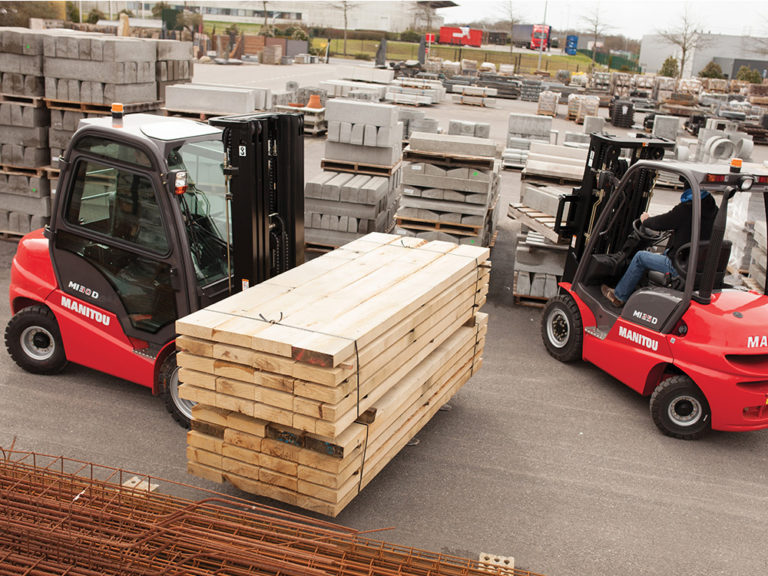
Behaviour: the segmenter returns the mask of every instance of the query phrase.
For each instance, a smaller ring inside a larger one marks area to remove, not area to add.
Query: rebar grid
[[[19,574],[85,576],[100,574],[155,576],[239,575],[290,576],[537,576],[527,571],[503,568],[466,559],[366,539],[360,532],[298,514],[174,482],[161,480],[162,486],[190,488],[205,497],[195,501],[123,486],[126,479],[138,475],[122,470],[59,457],[0,449],[0,576]],[[154,479],[144,475],[147,488]]]

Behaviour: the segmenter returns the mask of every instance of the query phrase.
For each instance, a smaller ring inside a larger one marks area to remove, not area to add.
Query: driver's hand
[[[647,212],[643,212],[640,216],[640,221],[643,222],[648,218],[649,218],[649,214]]]

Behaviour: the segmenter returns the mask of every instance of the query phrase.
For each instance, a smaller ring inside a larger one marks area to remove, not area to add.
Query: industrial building
[[[436,28],[443,24],[444,18],[436,13],[436,9],[454,6],[453,1],[377,1],[355,2],[299,1],[256,2],[246,1],[230,1],[224,2],[207,0],[192,2],[168,2],[170,7],[176,9],[192,9],[201,12],[205,19],[238,23],[264,23],[267,18],[270,25],[299,25],[307,27],[326,27],[343,28],[346,5],[347,28],[351,30],[373,30],[399,33],[409,29]],[[112,18],[122,10],[129,10],[137,17],[148,17],[155,2],[123,1],[79,1],[79,7],[83,15],[95,8]]]
[[[709,62],[714,61],[721,66],[723,73],[732,79],[742,65],[758,70],[765,79],[768,72],[768,38],[712,34],[702,35],[697,47],[687,53],[685,67],[682,71],[682,77],[696,76]],[[667,40],[660,34],[642,36],[639,63],[645,73],[657,73],[668,56],[672,56],[680,60],[681,56],[681,49]]]

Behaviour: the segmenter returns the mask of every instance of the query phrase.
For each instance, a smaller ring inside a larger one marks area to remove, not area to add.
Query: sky
[[[606,24],[606,35],[619,34],[639,40],[644,35],[677,28],[685,12],[687,5],[690,18],[699,29],[716,34],[756,36],[768,37],[768,1],[764,0],[600,0],[511,0],[512,10],[519,23],[541,23],[545,18],[546,7],[546,23],[557,29],[564,30],[570,28],[587,30],[589,26],[584,22],[584,17],[592,17],[599,7],[600,24]],[[484,19],[493,20],[508,19],[510,0],[453,0],[460,6],[437,10],[449,22],[467,23]]]

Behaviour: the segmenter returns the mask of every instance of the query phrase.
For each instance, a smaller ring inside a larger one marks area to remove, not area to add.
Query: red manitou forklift
[[[564,242],[570,242],[560,294],[548,301],[542,315],[542,337],[549,354],[563,362],[584,358],[643,395],[649,396],[652,420],[664,434],[683,439],[697,439],[709,430],[742,431],[768,428],[768,297],[765,291],[727,285],[725,272],[732,246],[725,238],[729,205],[738,201],[738,195],[748,195],[760,221],[767,220],[768,172],[750,173],[741,170],[741,161],[715,166],[662,162],[667,141],[646,139],[621,139],[593,134],[582,184],[560,202],[554,228]],[[642,212],[663,212],[655,203],[673,195],[657,185],[663,181],[669,184],[689,183],[693,194],[691,239],[670,256],[676,275],[650,272],[621,307],[614,306],[601,292],[601,285],[615,286],[635,253],[640,250],[662,251],[668,235],[645,228],[639,218]],[[720,199],[710,238],[701,239],[701,189]]]
[[[71,361],[142,385],[165,397],[167,408],[181,424],[188,424],[193,403],[179,398],[175,348],[175,320],[244,288],[273,276],[303,262],[303,119],[292,114],[259,114],[214,118],[208,125],[191,120],[150,115],[113,113],[112,117],[83,120],[60,161],[61,172],[49,226],[22,237],[12,265],[10,289],[11,318],[4,333],[8,352],[18,365],[33,373],[54,374]]]

